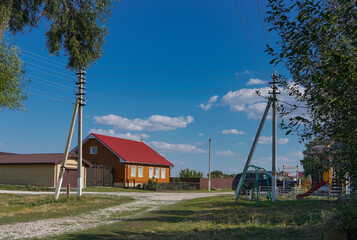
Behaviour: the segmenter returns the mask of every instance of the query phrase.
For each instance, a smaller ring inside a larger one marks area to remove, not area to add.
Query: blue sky
[[[110,34],[106,38],[103,57],[87,71],[87,105],[84,109],[83,137],[93,132],[138,140],[142,137],[144,141],[174,164],[172,176],[176,176],[181,169],[188,168],[208,173],[208,139],[212,137],[212,170],[219,170],[229,173],[241,172],[249,152],[267,101],[255,95],[255,89],[260,89],[265,96],[269,87],[268,82],[274,69],[269,63],[269,57],[264,53],[266,42],[256,1],[237,1],[239,14],[233,0],[228,1],[208,0],[156,1],[120,0],[113,11],[112,18],[108,24]],[[63,152],[73,111],[75,95],[74,73],[66,70],[66,56],[50,56],[44,48],[46,23],[42,22],[38,29],[11,38],[22,51],[21,56],[26,66],[26,75],[32,80],[25,89],[30,93],[25,112],[13,112],[5,110],[0,113],[0,151],[22,153]],[[299,144],[297,136],[285,136],[284,131],[278,130],[278,166],[299,164],[302,154],[303,145]],[[270,117],[266,122],[262,135],[253,160],[254,164],[271,169],[271,132],[272,124]],[[277,40],[273,33],[266,34],[269,43]],[[283,92],[279,98],[292,102]],[[285,69],[277,67],[277,72],[285,74]],[[77,140],[76,133],[72,145],[73,148]]]

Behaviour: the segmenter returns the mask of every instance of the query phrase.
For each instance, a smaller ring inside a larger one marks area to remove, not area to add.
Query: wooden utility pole
[[[208,191],[210,191],[211,187],[211,140],[213,139],[209,138],[209,171],[208,186]]]
[[[79,73],[77,73],[78,78],[78,82],[76,82],[77,88],[78,88],[78,92],[76,93],[78,102],[79,102],[78,119],[78,154],[77,175],[77,196],[81,196],[82,194],[82,142],[82,130],[83,110],[83,106],[85,106],[85,101],[84,97],[85,93],[85,89],[84,84],[86,83],[85,76],[86,72],[82,69],[80,69]]]

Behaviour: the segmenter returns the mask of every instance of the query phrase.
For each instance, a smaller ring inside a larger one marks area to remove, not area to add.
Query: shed
[[[58,176],[63,158],[63,153],[54,153],[32,154],[0,153],[0,184],[25,185],[43,186],[50,187],[55,187],[57,182]],[[68,183],[72,188],[77,186],[77,154],[69,154],[67,162],[62,187],[65,187]],[[82,187],[86,187],[86,168],[92,166],[89,162],[83,159],[82,174]]]

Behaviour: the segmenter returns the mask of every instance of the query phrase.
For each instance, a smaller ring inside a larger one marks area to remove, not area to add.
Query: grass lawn
[[[257,207],[255,202],[240,200],[238,206],[234,206],[234,201],[231,196],[223,196],[212,198],[203,198],[185,201],[169,206],[163,208],[154,212],[150,212],[135,218],[109,225],[101,226],[84,231],[57,237],[54,239],[226,239],[321,239],[324,231],[323,225],[324,217],[341,203],[337,201],[314,200],[292,201],[281,201],[274,204],[266,201],[261,201],[261,207]],[[330,238],[333,239],[342,239],[340,238]]]
[[[99,195],[85,195],[79,198],[72,196],[68,199],[65,196],[61,195],[58,202],[54,201],[54,195],[27,195],[5,194],[0,194],[0,225],[18,222],[23,222],[44,219],[71,216],[89,212],[99,209],[126,203],[133,199],[126,197],[111,196]]]

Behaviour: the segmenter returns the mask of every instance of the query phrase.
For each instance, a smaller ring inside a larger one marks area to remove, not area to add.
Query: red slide
[[[325,181],[323,180],[316,185],[306,192],[307,193],[297,195],[297,199],[300,199],[308,196],[312,194],[313,192],[317,190],[328,182]]]

